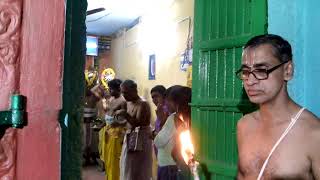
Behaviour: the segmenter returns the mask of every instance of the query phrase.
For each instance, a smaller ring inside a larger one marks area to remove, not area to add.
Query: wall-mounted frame
[[[149,55],[149,80],[155,80],[156,68],[156,58],[155,54],[151,54],[153,55]]]

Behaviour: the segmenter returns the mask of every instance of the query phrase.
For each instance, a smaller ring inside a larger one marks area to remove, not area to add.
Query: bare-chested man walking
[[[246,115],[238,122],[237,131],[239,158],[239,164],[238,179],[252,180],[261,179],[283,179],[320,180],[320,120],[310,112],[297,104],[289,97],[287,90],[287,82],[292,78],[294,66],[292,60],[292,52],[290,44],[285,40],[279,36],[270,34],[255,37],[248,41],[244,48],[241,69],[237,71],[237,75],[243,82],[245,90],[251,102],[259,105],[259,110]]]
[[[127,102],[127,110],[120,110],[116,111],[116,115],[120,116],[124,116],[128,123],[128,130],[123,143],[121,156],[120,161],[120,180],[148,180],[152,179],[152,145],[150,123],[151,114],[150,109],[148,102],[144,100],[139,97],[137,89],[137,85],[134,81],[130,80],[125,80],[121,85],[121,92],[123,96]]]

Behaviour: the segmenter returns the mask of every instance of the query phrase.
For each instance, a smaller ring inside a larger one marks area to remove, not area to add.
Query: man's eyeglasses
[[[269,74],[280,67],[284,64],[290,61],[291,60],[287,60],[275,66],[270,69],[262,68],[253,69],[253,70],[248,69],[244,69],[242,68],[237,71],[236,74],[237,77],[242,80],[247,80],[249,78],[250,74],[253,74],[254,77],[259,80],[263,80],[268,79]]]

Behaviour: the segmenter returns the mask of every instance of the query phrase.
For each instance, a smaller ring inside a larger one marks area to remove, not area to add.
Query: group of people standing
[[[191,113],[191,109],[189,105],[191,101],[191,89],[188,87],[180,86],[178,85],[172,86],[167,89],[163,86],[159,85],[151,89],[151,94],[153,102],[157,107],[156,112],[157,118],[155,122],[155,130],[153,131],[153,135],[155,150],[157,156],[158,168],[157,175],[157,179],[162,180],[167,180],[184,179],[189,175],[188,168],[182,158],[180,152],[180,147],[178,138],[179,132],[189,127],[190,125]]]
[[[118,79],[114,79],[108,82],[109,92],[105,92],[99,85],[89,90],[99,102],[103,110],[102,122],[99,128],[99,152],[100,158],[103,162],[107,180],[115,180],[119,179],[124,180],[150,180],[152,177],[152,153],[156,152],[157,155],[158,169],[157,179],[175,179],[182,178],[186,171],[186,165],[183,161],[179,151],[179,144],[177,141],[177,137],[179,129],[188,128],[190,125],[190,117],[191,113],[189,105],[191,101],[191,89],[187,87],[176,85],[167,89],[163,86],[159,85],[152,88],[151,92],[152,100],[157,107],[156,112],[157,117],[154,131],[151,126],[151,111],[150,104],[138,95],[137,84],[131,80],[122,81]]]

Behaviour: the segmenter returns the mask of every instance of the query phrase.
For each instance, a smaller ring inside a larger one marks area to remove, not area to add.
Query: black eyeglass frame
[[[244,79],[242,79],[240,76],[239,78],[239,74],[242,70],[242,68],[241,68],[236,72],[236,76],[240,79],[243,80],[245,80],[249,78],[250,74],[254,74],[253,75],[257,80],[263,80],[268,79],[270,73],[277,69],[288,62],[292,60],[288,60],[286,61],[285,61],[275,66],[270,69],[265,69],[265,72],[267,76],[265,77],[267,78],[263,78],[261,79],[260,77],[260,79],[256,77],[255,73],[254,73],[255,69],[249,71],[249,73],[248,78]]]

